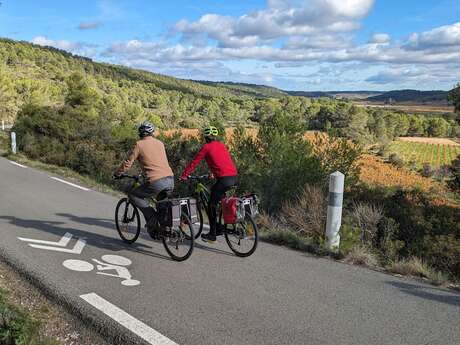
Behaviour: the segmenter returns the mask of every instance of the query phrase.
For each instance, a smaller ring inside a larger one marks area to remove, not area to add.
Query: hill
[[[429,91],[424,91],[412,90],[409,89],[405,90],[396,90],[383,93],[379,95],[372,96],[367,98],[366,101],[379,102],[397,102],[426,103],[440,103],[447,104],[447,96],[448,92],[439,90]]]
[[[259,98],[267,98],[274,97],[272,98],[286,97],[291,93],[281,90],[277,88],[264,85],[252,84],[245,83],[223,82],[201,81],[197,81],[204,85],[215,86],[220,88],[224,88],[228,90],[237,95],[247,96],[251,96]]]
[[[120,121],[124,119],[133,122],[143,118],[149,118],[158,124],[168,127],[195,127],[213,118],[232,123],[247,122],[260,106],[259,99],[270,97],[286,97],[284,93],[277,89],[264,86],[245,84],[200,82],[185,80],[136,69],[104,63],[95,62],[88,58],[79,56],[51,47],[44,47],[25,42],[21,42],[0,38],[0,118],[9,121],[13,121],[23,105],[29,103],[58,106],[63,104],[68,88],[67,82],[70,76],[76,73],[82,75],[85,81],[100,101],[115,114],[114,119]]]

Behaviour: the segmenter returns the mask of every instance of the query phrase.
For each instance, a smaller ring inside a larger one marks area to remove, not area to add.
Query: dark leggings
[[[237,176],[227,176],[225,177],[218,178],[216,182],[211,189],[211,196],[208,211],[210,218],[209,220],[210,224],[210,234],[216,234],[217,212],[217,205],[227,191],[237,184]]]

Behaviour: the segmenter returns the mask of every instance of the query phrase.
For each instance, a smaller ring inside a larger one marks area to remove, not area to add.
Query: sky
[[[409,88],[424,90],[450,89],[460,81],[460,0],[214,0],[171,0],[167,1],[125,0],[85,0],[73,1],[51,0],[0,0],[0,37],[26,41],[45,46],[52,46],[99,61],[128,66],[186,79],[242,82],[268,85],[287,90],[319,91],[334,90],[387,90]]]

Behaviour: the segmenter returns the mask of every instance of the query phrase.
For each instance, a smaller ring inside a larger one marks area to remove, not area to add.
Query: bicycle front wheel
[[[181,214],[181,220],[180,225],[169,228],[170,227],[162,229],[162,238],[163,244],[166,250],[172,259],[176,261],[183,261],[189,258],[193,252],[195,236],[194,235],[193,226],[189,218],[186,214]]]
[[[225,229],[225,238],[227,243],[230,248],[237,256],[242,257],[247,257],[253,254],[257,248],[258,240],[258,229],[256,224],[253,219],[250,215],[246,215],[244,221],[234,224],[232,224],[230,229]]]
[[[121,198],[116,207],[115,214],[115,221],[117,230],[122,240],[127,243],[131,244],[135,242],[138,238],[140,233],[141,223],[139,212],[136,206],[131,203],[128,198]]]

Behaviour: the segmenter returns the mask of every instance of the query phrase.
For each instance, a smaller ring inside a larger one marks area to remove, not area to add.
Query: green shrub
[[[421,175],[428,178],[433,176],[435,172],[435,171],[431,166],[429,163],[423,163],[422,169],[421,171]]]
[[[405,164],[403,159],[399,157],[396,153],[391,153],[388,159],[390,163],[399,168],[402,168],[404,165]]]
[[[460,238],[456,237],[452,234],[448,234],[450,235],[428,236],[424,237],[421,252],[424,258],[441,271],[450,273],[454,276],[460,277]]]
[[[452,163],[450,167],[451,175],[452,173],[452,178],[449,182],[449,186],[455,191],[460,193],[460,154]]]
[[[340,253],[346,256],[350,252],[357,246],[361,245],[361,233],[359,228],[354,227],[345,221],[340,230]]]

